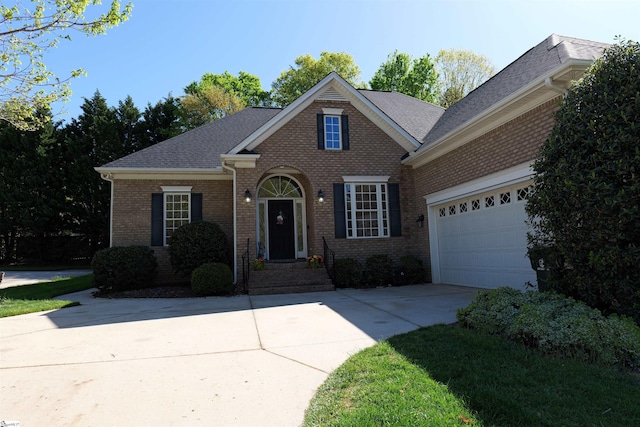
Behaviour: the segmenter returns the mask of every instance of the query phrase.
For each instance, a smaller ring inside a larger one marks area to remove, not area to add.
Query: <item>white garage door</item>
[[[536,283],[536,276],[526,256],[527,234],[525,203],[529,188],[528,183],[512,186],[434,206],[431,211],[436,217],[436,228],[440,282],[486,288],[494,288],[505,286],[523,289],[526,282]]]

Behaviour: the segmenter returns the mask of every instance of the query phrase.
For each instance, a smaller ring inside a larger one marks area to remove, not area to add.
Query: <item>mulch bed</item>
[[[162,286],[142,289],[123,291],[112,292],[96,291],[92,295],[97,298],[110,298],[114,299],[123,298],[202,298],[194,293],[190,286]],[[234,295],[239,295],[244,293],[240,288],[236,288]]]

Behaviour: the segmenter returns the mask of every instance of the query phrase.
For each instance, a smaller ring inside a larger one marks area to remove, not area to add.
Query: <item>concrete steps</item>
[[[306,262],[297,260],[290,262],[271,262],[267,261],[264,270],[250,272],[250,278],[248,286],[248,295],[258,295],[331,291],[336,290],[324,267],[325,266],[315,269],[308,268]]]

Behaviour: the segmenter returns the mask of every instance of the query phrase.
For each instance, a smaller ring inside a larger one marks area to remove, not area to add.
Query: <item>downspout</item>
[[[551,77],[546,77],[544,81],[545,85],[546,86],[550,89],[554,91],[563,95],[563,96],[567,94],[567,89],[555,83]]]
[[[101,178],[106,181],[110,182],[110,203],[109,226],[109,247],[113,247],[113,222],[114,200],[114,182],[112,173],[106,173],[108,174],[101,173]]]
[[[232,172],[233,178],[233,252],[234,250],[233,261],[234,283],[238,284],[237,257],[237,198],[236,196],[237,192],[237,188],[236,169],[226,165],[224,159],[223,159],[221,163],[223,168],[228,170]]]

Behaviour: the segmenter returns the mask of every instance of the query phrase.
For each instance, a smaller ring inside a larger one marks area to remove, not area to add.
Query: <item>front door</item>
[[[269,258],[273,260],[291,259],[295,259],[295,221],[293,207],[293,200],[279,200],[275,199],[268,201]]]

